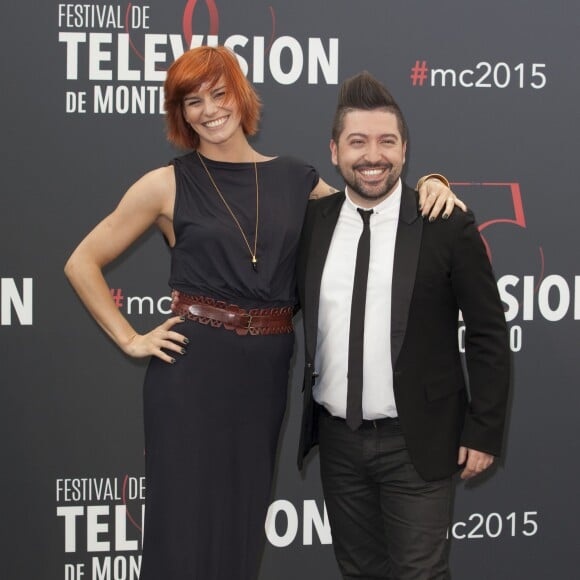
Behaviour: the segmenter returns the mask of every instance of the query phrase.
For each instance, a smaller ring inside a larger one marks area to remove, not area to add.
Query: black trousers
[[[447,531],[451,516],[452,486],[451,478],[433,482],[424,481],[416,471],[410,459],[398,420],[384,420],[377,423],[365,422],[359,430],[353,432],[342,419],[335,419],[322,411],[319,423],[320,466],[323,489],[332,532],[334,551],[344,580],[447,580],[449,576]]]

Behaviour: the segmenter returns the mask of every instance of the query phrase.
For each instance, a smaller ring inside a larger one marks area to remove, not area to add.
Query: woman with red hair
[[[83,302],[106,333],[130,357],[151,357],[144,385],[147,491],[141,580],[253,580],[257,578],[279,432],[285,409],[289,365],[294,343],[291,317],[295,307],[295,256],[307,200],[334,191],[321,180],[313,167],[293,158],[265,156],[255,151],[246,138],[256,132],[261,102],[240,69],[234,54],[224,47],[202,47],[187,52],[169,68],[165,85],[165,104],[170,142],[193,151],[175,159],[170,165],[149,172],[129,188],[116,209],[90,232],[69,258],[65,272]],[[158,226],[168,242],[172,252],[170,280],[173,316],[146,334],[137,333],[114,304],[101,270],[126,250],[152,225]],[[429,186],[440,193],[434,210],[451,210],[456,197],[444,186]]]

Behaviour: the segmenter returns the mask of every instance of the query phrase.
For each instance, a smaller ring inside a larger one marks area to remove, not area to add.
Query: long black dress
[[[285,408],[289,364],[294,342],[294,335],[238,336],[235,332],[187,320],[175,329],[189,337],[188,352],[171,365],[152,357],[145,380],[144,399],[147,495],[141,580],[254,580],[257,576],[279,431]],[[253,271],[250,254],[236,225],[209,180],[195,153],[175,159],[176,193],[174,220],[176,244],[172,251],[170,287],[188,294],[211,297],[243,307],[268,308],[295,304],[295,256],[309,192],[314,188],[319,178],[314,168],[287,156],[258,164],[259,198],[258,270]],[[256,183],[253,163],[225,163],[203,159],[253,246],[256,205]]]

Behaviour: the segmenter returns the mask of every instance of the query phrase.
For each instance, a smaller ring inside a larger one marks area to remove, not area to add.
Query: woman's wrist
[[[424,176],[419,179],[416,186],[416,190],[419,190],[422,185],[429,179],[436,179],[443,183],[446,187],[450,188],[450,184],[448,180],[444,175],[436,173],[431,173]]]

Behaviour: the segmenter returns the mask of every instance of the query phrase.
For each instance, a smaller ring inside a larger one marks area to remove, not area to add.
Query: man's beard
[[[348,187],[361,198],[370,201],[375,201],[380,200],[388,196],[388,195],[396,184],[400,176],[400,172],[393,172],[393,164],[359,164],[352,167],[347,178],[338,166],[339,171]],[[372,168],[387,169],[389,172],[384,182],[381,186],[369,187],[359,179],[359,175],[357,171],[363,169],[374,169]]]

